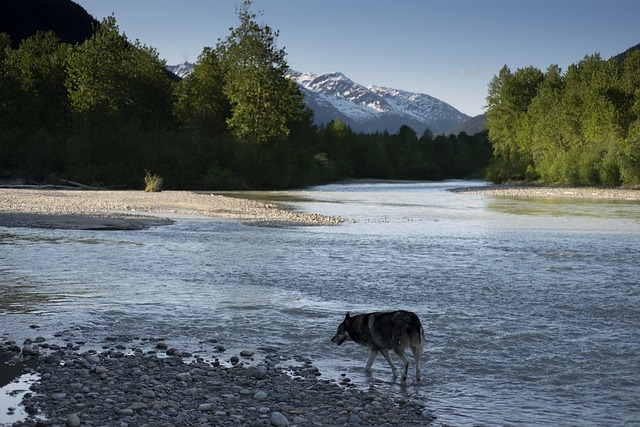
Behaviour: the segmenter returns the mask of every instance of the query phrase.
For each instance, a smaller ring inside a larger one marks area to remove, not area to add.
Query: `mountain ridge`
[[[340,120],[356,132],[371,133],[388,131],[395,134],[402,125],[410,126],[419,136],[428,128],[434,135],[461,125],[471,118],[443,101],[429,95],[375,85],[365,86],[353,81],[341,72],[337,71],[317,75],[307,72],[290,71],[288,77],[298,84],[307,106],[313,110],[315,123],[319,125],[325,125],[334,120]],[[193,63],[184,63],[176,65],[168,65],[167,69],[183,79],[193,71]]]
[[[453,134],[454,135],[458,135],[463,132],[469,135],[474,135],[478,133],[487,131],[486,122],[487,124],[487,115],[488,114],[484,113],[471,118],[463,123],[457,126],[442,133],[442,134],[447,135]]]
[[[289,77],[302,88],[306,103],[314,110],[316,123],[320,124],[339,119],[348,124],[355,132],[371,133],[384,131],[395,132],[403,125],[407,125],[420,135],[427,129],[435,134],[457,126],[470,118],[450,105],[429,95],[373,85],[365,86],[355,82],[342,73],[336,71],[319,75],[291,71]]]

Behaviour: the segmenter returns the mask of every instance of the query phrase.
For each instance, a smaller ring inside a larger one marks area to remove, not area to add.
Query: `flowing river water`
[[[274,228],[249,226],[233,221],[182,217],[175,224],[141,231],[88,231],[0,228],[0,333],[19,339],[63,333],[98,347],[107,336],[166,337],[172,346],[214,357],[212,337],[227,349],[221,357],[229,357],[243,349],[263,351],[273,348],[311,358],[324,378],[339,381],[346,376],[358,387],[374,386],[424,401],[437,425],[640,425],[640,202],[500,198],[456,193],[447,190],[479,183],[453,181],[441,183],[364,183],[336,184],[295,191],[241,194],[284,202],[295,209],[353,219],[339,226]],[[421,382],[415,385],[411,368],[407,387],[394,380],[382,356],[369,376],[363,369],[369,351],[350,342],[338,347],[329,341],[347,311],[353,314],[403,308],[419,314],[426,332]]]

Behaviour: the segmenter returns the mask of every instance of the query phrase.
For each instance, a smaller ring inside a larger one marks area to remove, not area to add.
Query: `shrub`
[[[204,184],[207,189],[220,190],[228,190],[232,188],[233,174],[230,170],[223,168],[217,164],[212,164],[207,171],[206,175],[204,177]]]
[[[146,174],[144,179],[145,183],[145,192],[159,192],[162,190],[163,180],[160,176],[153,174],[146,170]]]

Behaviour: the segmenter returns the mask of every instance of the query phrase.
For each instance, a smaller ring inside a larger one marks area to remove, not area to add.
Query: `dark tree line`
[[[40,32],[21,41],[17,50],[7,34],[0,34],[0,175],[18,171],[29,180],[42,181],[63,178],[100,186],[142,187],[146,171],[162,176],[166,188],[241,189],[291,188],[355,177],[409,179],[437,179],[479,176],[488,163],[492,151],[485,134],[435,137],[428,132],[419,137],[405,125],[397,133],[356,134],[338,120],[320,128],[313,125],[313,117],[295,83],[286,77],[288,70],[284,50],[276,47],[278,32],[257,23],[248,0],[238,9],[239,25],[214,47],[204,49],[189,77],[181,80],[170,74],[155,49],[129,40],[119,30],[114,16],[104,19],[83,43],[63,43],[54,32]]]
[[[544,72],[534,67],[526,67],[512,72],[506,65],[489,85],[488,98],[487,125],[494,152],[494,159],[489,170],[489,179],[500,182],[513,179],[572,185],[600,185],[611,186],[640,184],[640,49],[626,51],[624,56],[604,61],[597,55],[588,56],[576,64],[571,65],[564,74],[557,65],[552,65]]]

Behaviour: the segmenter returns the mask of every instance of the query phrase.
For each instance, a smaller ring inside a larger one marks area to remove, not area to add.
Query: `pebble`
[[[79,427],[81,424],[80,420],[77,414],[73,413],[74,414],[69,414],[67,417],[67,425],[70,427]]]
[[[33,427],[43,425],[76,427],[81,425],[96,426],[178,425],[183,426],[328,426],[373,426],[386,425],[419,426],[432,424],[434,417],[425,407],[424,403],[373,389],[359,389],[351,385],[343,385],[304,373],[317,370],[309,359],[274,351],[266,354],[263,360],[252,360],[252,366],[215,364],[200,357],[188,359],[167,355],[156,348],[161,341],[153,343],[150,351],[117,349],[113,342],[100,352],[81,350],[76,347],[55,346],[57,359],[65,362],[51,363],[51,355],[42,350],[35,354],[26,354],[9,339],[3,339],[0,345],[0,355],[37,359],[36,371],[41,378],[23,398],[22,406],[29,409],[26,419],[16,423],[14,427]],[[299,366],[278,367],[282,359],[300,360]]]
[[[270,417],[270,421],[273,426],[288,426],[289,424],[288,420],[287,419],[282,413],[278,412],[273,412]]]

